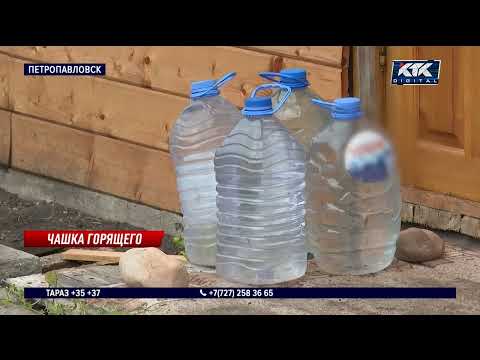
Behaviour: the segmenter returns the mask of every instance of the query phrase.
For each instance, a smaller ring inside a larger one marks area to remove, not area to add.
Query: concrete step
[[[0,244],[0,280],[33,274],[40,273],[42,268],[40,258],[34,255]]]

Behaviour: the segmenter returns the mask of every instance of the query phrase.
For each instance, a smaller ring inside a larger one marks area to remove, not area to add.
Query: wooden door
[[[480,202],[480,67],[480,47],[460,47],[387,47],[386,78],[386,126],[396,146],[401,172],[402,184]],[[391,78],[392,60],[413,59],[425,60],[430,59],[442,59],[438,86],[395,86],[390,84]]]

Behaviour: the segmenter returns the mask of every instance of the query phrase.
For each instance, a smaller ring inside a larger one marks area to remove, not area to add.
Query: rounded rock
[[[430,261],[440,258],[444,252],[444,240],[432,231],[418,228],[410,228],[400,232],[399,238],[397,243],[396,258],[403,261],[415,263]]]
[[[165,254],[160,249],[154,248],[136,248],[127,251],[121,257],[119,263],[119,267],[122,279],[128,286],[143,287],[184,287],[188,286],[189,278],[184,262],[177,257]]]

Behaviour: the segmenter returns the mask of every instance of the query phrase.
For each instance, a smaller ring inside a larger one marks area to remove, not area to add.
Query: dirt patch
[[[22,250],[35,255],[44,255],[58,251],[60,249],[48,248],[23,248],[23,234],[24,230],[121,230],[140,230],[140,228],[124,223],[108,221],[87,215],[76,210],[67,208],[53,202],[47,202],[43,201],[37,202],[24,200],[15,195],[0,189],[0,243],[13,248]]]

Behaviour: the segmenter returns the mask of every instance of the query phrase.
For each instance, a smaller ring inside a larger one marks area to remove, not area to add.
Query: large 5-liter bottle
[[[303,148],[289,133],[273,115],[283,104],[290,94],[290,89],[279,84],[266,84],[256,88],[250,98],[246,99],[244,108],[242,112],[244,116],[217,151],[215,158],[215,168],[217,183],[218,230],[217,237],[217,274],[222,277],[237,282],[249,284],[272,284],[287,281],[303,276],[306,270],[306,260],[304,223],[305,209],[304,197],[305,177],[305,153]],[[254,97],[258,89],[281,87],[287,91],[274,109],[270,97]]]
[[[276,83],[290,87],[293,91],[284,105],[275,115],[281,122],[294,136],[298,142],[302,144],[308,153],[312,137],[327,125],[329,121],[329,112],[322,108],[314,105],[311,100],[320,97],[310,87],[305,69],[295,68],[282,69],[279,73],[271,72],[263,72],[259,73],[260,76]],[[274,107],[282,96],[283,90],[279,89],[273,93],[272,100]]]
[[[330,103],[319,100],[312,100],[319,105],[330,109],[332,121],[328,127],[314,136],[307,168],[307,196],[306,225],[309,250],[313,252],[318,266],[326,272],[336,274],[363,274],[377,272],[387,267],[393,260],[400,228],[401,197],[399,183],[392,146],[384,134],[363,116],[359,98],[342,98]]]
[[[216,232],[217,228],[216,207],[216,183],[214,169],[214,155],[217,148],[241,118],[240,111],[232,104],[219,95],[219,87],[232,78],[236,74],[230,73],[218,81],[213,80],[201,81],[192,83],[190,105],[186,107],[176,122],[170,138],[170,147],[176,170],[177,188],[180,197],[184,226],[184,237],[186,254],[189,261],[195,264],[214,267],[216,258]]]

